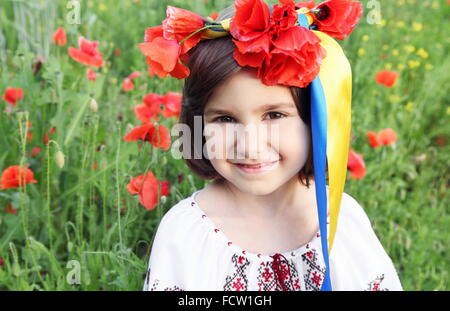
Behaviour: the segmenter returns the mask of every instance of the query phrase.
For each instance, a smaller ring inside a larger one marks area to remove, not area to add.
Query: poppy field
[[[186,9],[212,19],[223,9],[233,4],[233,0],[101,0],[97,1],[2,0],[0,6],[0,290],[142,290],[152,241],[160,219],[169,208],[207,183],[192,173],[183,160],[174,157],[170,150],[177,137],[171,131],[180,116],[183,81],[172,76],[162,79],[149,70],[145,52],[140,46],[146,29],[161,24],[166,17],[166,6]],[[450,0],[361,0],[364,15],[350,37],[339,42],[349,59],[353,73],[352,131],[345,191],[355,198],[365,210],[380,241],[393,261],[405,290],[449,290],[450,259],[449,166],[450,101],[448,96],[450,83],[449,30]],[[273,5],[279,1],[265,1]]]

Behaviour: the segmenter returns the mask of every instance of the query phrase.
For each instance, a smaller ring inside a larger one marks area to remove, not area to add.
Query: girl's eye
[[[232,122],[234,119],[232,117],[226,116],[221,116],[214,119],[213,122],[225,123]],[[270,112],[266,115],[275,115],[275,118],[270,118],[273,119],[280,119],[285,116],[283,113],[279,112]]]
[[[233,118],[232,118],[228,116],[221,116],[216,118],[212,121],[217,122],[224,123],[228,122],[232,122]]]
[[[272,119],[277,119],[281,118],[285,116],[283,113],[275,112],[270,112],[266,115],[270,116],[274,116],[274,118],[269,118]]]

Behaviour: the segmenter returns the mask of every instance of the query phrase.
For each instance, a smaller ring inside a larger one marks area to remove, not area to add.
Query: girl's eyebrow
[[[279,103],[274,103],[266,104],[258,108],[255,112],[265,111],[274,109],[285,108],[295,108],[295,104],[287,102],[281,102]],[[218,114],[230,114],[234,112],[223,109],[218,109],[210,108],[205,110],[204,114],[205,116],[209,115]]]

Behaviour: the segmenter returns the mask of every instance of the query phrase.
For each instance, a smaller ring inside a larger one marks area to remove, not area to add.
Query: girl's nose
[[[235,136],[235,143],[236,153],[239,159],[250,159],[261,160],[261,155],[268,151],[271,147],[271,139],[272,135],[270,135],[268,127],[266,124],[255,124],[250,124],[239,126],[237,134],[237,139]]]

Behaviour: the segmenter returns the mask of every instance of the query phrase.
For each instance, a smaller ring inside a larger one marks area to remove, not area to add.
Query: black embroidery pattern
[[[245,271],[250,263],[247,258],[241,255],[234,254],[231,259],[233,263],[233,270],[231,274],[227,276],[225,282],[224,287],[224,291],[246,291],[248,288],[248,281],[247,276]]]
[[[304,254],[302,254],[303,267],[305,272],[304,276],[305,286],[305,290],[320,291],[325,275],[326,267],[320,265],[318,260],[319,254],[315,249],[311,249],[311,250]]]

